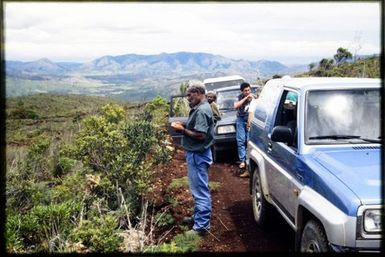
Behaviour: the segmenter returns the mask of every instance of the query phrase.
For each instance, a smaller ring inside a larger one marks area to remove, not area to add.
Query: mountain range
[[[13,61],[6,61],[7,96],[13,96],[41,92],[64,93],[72,93],[98,95],[108,95],[127,100],[143,100],[150,99],[158,94],[166,97],[178,90],[180,84],[189,79],[197,79],[201,80],[210,77],[239,74],[252,83],[259,78],[268,78],[275,74],[290,74],[307,70],[308,65],[301,65],[289,67],[276,61],[262,60],[256,61],[236,60],[221,56],[206,53],[178,52],[176,53],[163,53],[156,55],[146,55],[130,54],[114,56],[103,56],[89,62],[80,63],[74,62],[54,62],[46,58],[31,62]],[[27,83],[31,80],[35,83]]]

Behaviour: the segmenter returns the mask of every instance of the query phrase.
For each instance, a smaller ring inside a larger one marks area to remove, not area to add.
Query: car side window
[[[279,107],[278,108],[275,122],[274,126],[287,126],[291,130],[293,137],[293,142],[288,145],[296,148],[297,146],[297,111],[298,93],[293,91],[284,90],[284,91],[281,98]]]

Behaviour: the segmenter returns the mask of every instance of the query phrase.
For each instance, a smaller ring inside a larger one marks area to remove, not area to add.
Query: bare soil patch
[[[228,163],[216,163],[211,166],[209,170],[209,175],[210,181],[215,181],[220,183],[220,187],[216,190],[212,190],[212,216],[210,233],[204,236],[200,247],[200,251],[205,252],[290,252],[294,251],[294,232],[278,213],[274,213],[273,222],[269,228],[264,230],[257,226],[254,220],[249,190],[249,178],[239,178],[239,173],[241,172],[232,158],[223,158],[231,161]],[[176,220],[174,226],[157,232],[159,236],[169,231],[165,238],[170,239],[177,234],[182,232],[180,227],[183,217],[191,215],[193,204],[191,195],[187,187],[182,187],[175,189],[167,189],[173,179],[187,176],[187,169],[184,157],[184,151],[178,147],[175,152],[172,160],[166,165],[160,168],[156,172],[156,176],[155,189],[151,196],[155,200],[156,204],[159,208],[167,208]],[[169,203],[170,198],[175,198],[179,203],[172,207]]]

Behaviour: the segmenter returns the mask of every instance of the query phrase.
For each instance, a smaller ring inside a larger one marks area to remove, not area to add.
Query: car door
[[[186,96],[184,95],[177,95],[175,96],[171,96],[170,103],[169,115],[168,124],[168,132],[171,137],[172,137],[173,141],[173,143],[179,145],[181,144],[182,134],[175,131],[175,129],[171,128],[171,123],[177,121],[179,121],[183,123],[181,124],[185,124],[187,120],[190,111],[190,107]]]
[[[292,222],[294,222],[295,212],[297,204],[297,198],[301,188],[301,177],[299,177],[299,169],[301,169],[300,161],[298,159],[298,138],[295,138],[295,142],[288,144],[281,142],[273,142],[270,138],[269,140],[267,149],[268,163],[266,176],[268,176],[270,192],[273,200]],[[288,93],[290,92],[285,90],[280,101],[280,105],[278,109],[274,126],[290,126],[287,124],[296,124],[293,128],[295,130],[298,125],[297,113],[298,107],[298,101],[294,101],[289,98],[293,95]]]

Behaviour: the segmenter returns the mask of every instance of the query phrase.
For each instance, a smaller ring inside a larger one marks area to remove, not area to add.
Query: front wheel
[[[301,242],[300,248],[301,252],[325,252],[329,251],[328,241],[324,231],[320,223],[314,220],[309,220],[306,224],[302,233]]]
[[[271,210],[270,211],[271,206],[270,205],[265,199],[262,191],[261,178],[260,180],[259,169],[258,171],[257,167],[253,173],[252,182],[252,196],[251,194],[253,211],[255,220],[259,226],[265,226],[267,223],[268,214]]]

